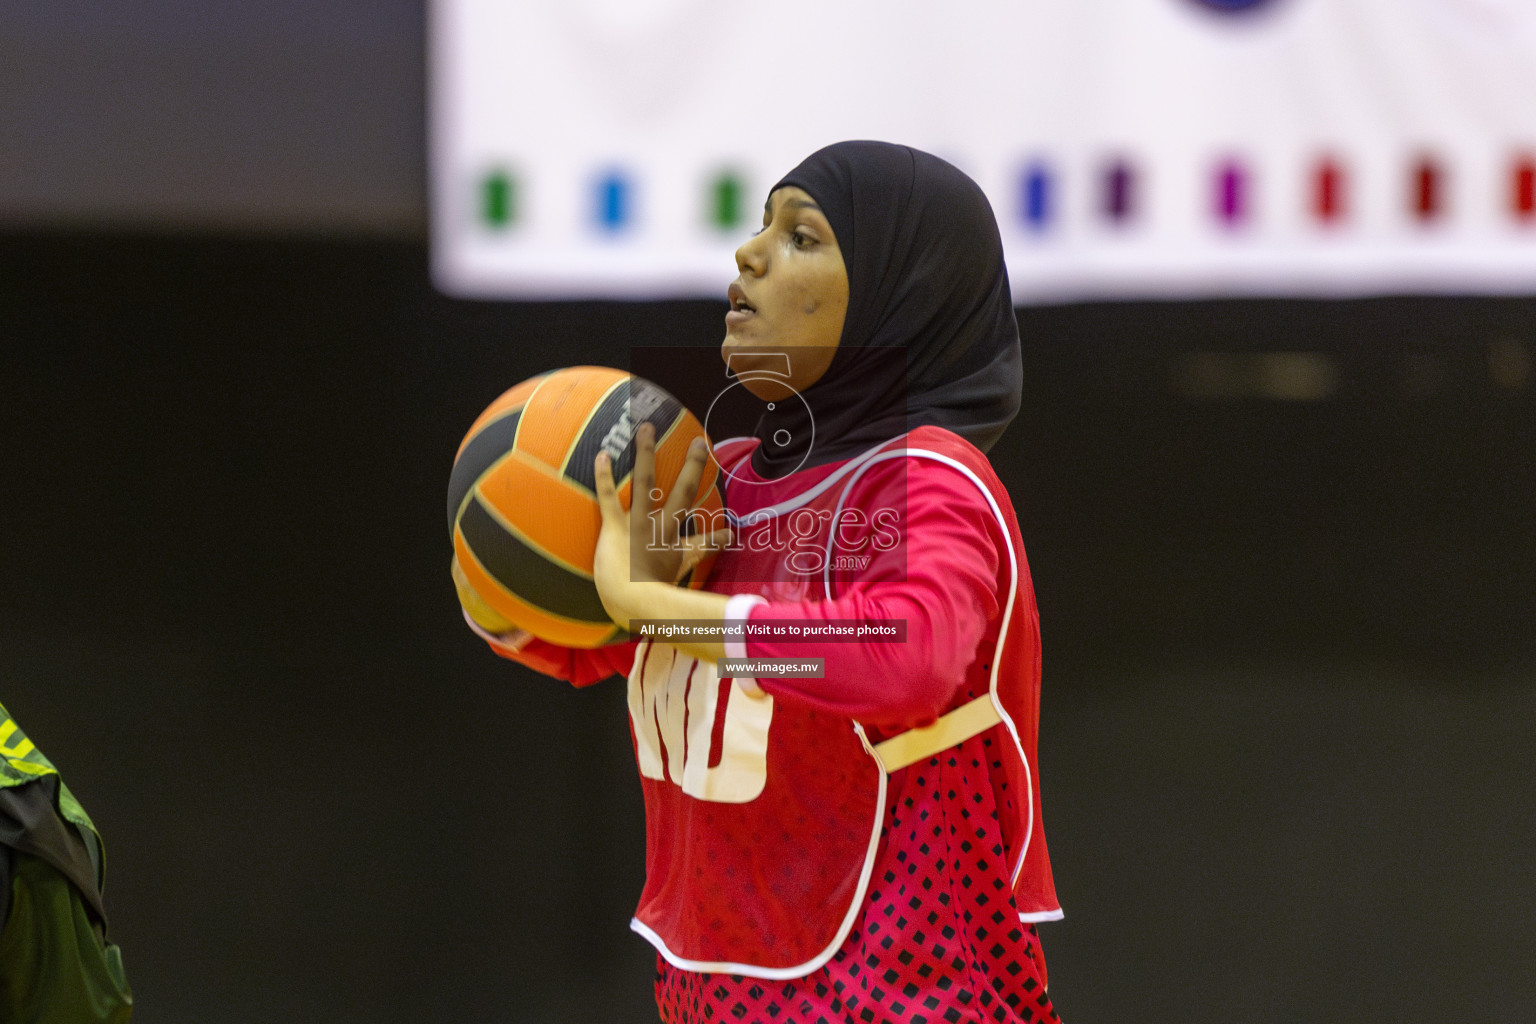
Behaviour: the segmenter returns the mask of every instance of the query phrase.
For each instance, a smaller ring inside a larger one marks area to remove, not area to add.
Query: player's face
[[[787,397],[791,392],[773,380],[748,371],[782,373],[788,357],[788,387],[801,392],[825,374],[839,342],[848,305],[848,279],[843,259],[829,222],[807,192],[787,186],[772,193],[765,208],[764,227],[735,252],[739,275],[728,291],[732,309],[727,315],[722,357],[753,394],[766,402]]]

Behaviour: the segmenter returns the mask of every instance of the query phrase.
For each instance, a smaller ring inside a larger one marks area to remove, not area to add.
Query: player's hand
[[[450,570],[460,604],[465,612],[476,625],[493,635],[501,636],[516,629],[515,625],[491,608],[471,585],[464,573],[455,553]]]
[[[594,581],[606,609],[616,622],[626,626],[630,617],[643,617],[642,610],[634,608],[632,585],[659,582],[674,585],[707,556],[730,542],[730,530],[720,530],[704,535],[684,537],[681,528],[688,510],[693,507],[709,456],[707,444],[695,439],[673,488],[658,507],[654,468],[654,427],[643,423],[636,432],[630,508],[626,513],[618,497],[609,457],[603,452],[596,457],[594,471],[602,525],[594,560]]]

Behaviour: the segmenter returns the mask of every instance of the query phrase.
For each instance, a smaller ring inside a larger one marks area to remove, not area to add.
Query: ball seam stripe
[[[593,403],[578,428],[572,432],[571,439],[562,457],[559,472],[563,475],[567,474],[571,458],[579,446],[590,425],[606,408],[619,389],[624,390],[624,401],[627,406],[630,378],[626,376],[617,380]]]
[[[538,374],[509,389],[491,403],[472,424],[455,454],[456,459],[465,445],[481,429],[483,425],[513,409],[522,409],[526,404],[527,398],[533,394],[548,374]],[[518,396],[514,399],[510,398],[514,395]]]
[[[502,512],[489,502],[484,501],[477,492],[473,497],[473,504],[502,529],[542,560],[559,567],[569,573],[591,582],[594,578],[592,572],[583,570],[579,567],[555,555],[551,554],[524,531],[515,526]]]
[[[481,485],[485,480],[510,462],[516,462],[519,466],[533,471],[566,489],[584,498],[595,499],[595,492],[568,478],[560,475],[543,461],[517,451],[509,451],[481,475],[455,511],[455,523],[473,498],[480,498],[487,507],[495,509],[495,503],[484,495]],[[627,475],[621,480],[616,482],[616,487],[620,487],[630,479]]]
[[[465,504],[482,479],[513,454],[516,433],[521,416],[522,405],[487,423],[470,439],[456,459],[450,477],[450,531],[463,511]]]
[[[545,386],[558,375],[555,373],[550,373],[543,376],[524,402],[522,407],[525,409],[531,407]],[[513,448],[516,449],[518,437],[514,434],[513,443]]]
[[[509,592],[545,613],[576,623],[598,625],[610,621],[592,582],[591,574],[569,567],[563,572],[550,572],[550,567],[561,564],[530,544],[514,530],[501,531],[506,522],[477,500],[468,507],[459,524],[467,546],[489,576],[499,581],[510,579],[537,579],[541,590],[538,604],[508,588]]]
[[[475,571],[482,575],[499,591],[507,597],[536,614],[575,628],[586,629],[607,628],[610,639],[624,634],[616,624],[606,620],[597,622],[580,619],[573,619],[537,605],[525,597],[509,590],[495,578],[482,562],[460,530],[457,537],[462,541],[462,547]]]
[[[525,414],[529,410],[533,410],[536,419],[545,413],[538,401],[544,394],[544,388],[551,384],[557,384],[565,378],[565,372],[555,371],[539,379],[538,387],[534,388],[522,406]],[[520,423],[511,447],[537,458],[536,453],[529,453],[522,448],[522,428]],[[529,444],[536,444],[535,440]]]
[[[582,481],[563,475],[544,461],[522,452],[512,452],[519,464],[529,468],[550,479],[556,481],[581,495],[595,499],[596,495],[594,489],[585,485]],[[615,480],[615,489],[621,489],[629,480],[631,474],[627,473]]]
[[[666,440],[671,434],[680,418],[685,418],[687,411],[675,398],[663,392],[664,400],[643,419],[631,423],[635,429],[642,423],[651,423],[659,436],[656,446],[657,452],[661,451]],[[616,480],[628,479],[632,474],[635,452],[632,443],[614,460],[612,467]],[[569,467],[566,471],[570,478],[586,486],[595,486],[595,475],[590,461],[584,457],[580,463]],[[577,450],[595,457],[600,448],[600,440],[583,434],[579,439]],[[670,424],[663,432],[662,424]],[[633,398],[632,391],[625,401]]]

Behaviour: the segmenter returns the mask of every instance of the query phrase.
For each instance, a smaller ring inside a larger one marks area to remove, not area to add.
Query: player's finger
[[[670,516],[674,516],[693,505],[697,498],[700,484],[710,457],[707,443],[701,438],[695,438],[691,443],[683,466],[667,499],[667,510]]]
[[[681,522],[683,512],[692,507],[697,498],[700,483],[709,459],[708,447],[702,438],[695,438],[691,444],[684,464],[666,500],[664,511],[669,525]]]
[[[719,551],[729,546],[735,538],[734,532],[728,528],[720,528],[703,537],[701,546],[710,551]]]
[[[655,487],[654,462],[655,458],[654,427],[649,423],[642,423],[636,430],[634,443],[635,457],[631,477],[631,511],[639,511],[640,517],[648,516],[656,505],[652,492]]]
[[[616,517],[621,517],[625,514],[619,500],[612,474],[611,460],[606,452],[598,452],[594,462],[594,477],[596,494],[601,515],[605,524]]]
[[[644,549],[650,539],[652,530],[650,518],[656,502],[654,465],[655,457],[654,427],[649,423],[642,423],[636,431],[635,440],[635,458],[631,478],[631,495],[630,526],[632,550]]]

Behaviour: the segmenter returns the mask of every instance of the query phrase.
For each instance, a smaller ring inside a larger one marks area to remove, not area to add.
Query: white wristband
[[[748,594],[738,594],[730,597],[725,608],[723,618],[728,623],[745,623],[748,619],[752,609],[758,605],[768,603],[762,596]],[[739,640],[726,639],[723,644],[727,658],[740,660],[748,658],[745,647],[745,639]]]

